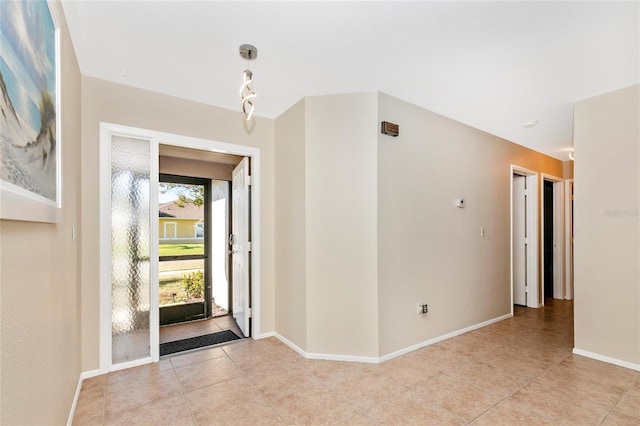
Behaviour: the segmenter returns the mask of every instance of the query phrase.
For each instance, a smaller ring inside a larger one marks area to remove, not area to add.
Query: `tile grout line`
[[[280,414],[272,404],[270,400],[265,396],[261,390],[257,388],[255,382],[251,380],[246,371],[239,366],[231,357],[229,353],[222,348],[222,349],[225,354],[233,364],[237,368],[242,372],[245,378],[263,398],[276,415],[284,424],[288,424],[282,417]]]
[[[640,381],[640,376],[638,376],[618,399],[615,404],[614,403],[612,407],[607,413],[599,424],[600,425],[602,425],[606,420],[609,416],[615,409],[622,400],[632,389],[635,385],[635,383]]]
[[[106,421],[106,410],[107,398],[109,379],[109,373],[106,373],[105,383],[104,388],[103,409],[102,412],[101,424],[104,426]]]
[[[177,374],[176,369],[171,360],[169,360],[170,365],[176,379],[180,388],[181,395],[189,411],[190,416],[194,426],[198,424],[195,419],[191,405],[190,405],[185,393],[184,388]]]
[[[544,369],[544,371],[533,377],[529,381],[500,400],[470,420],[468,424],[472,423],[480,417],[492,409],[496,406],[508,399],[509,399],[522,390],[526,387],[533,383],[537,378],[545,374],[548,370],[554,366],[559,364],[571,356],[571,353],[561,360],[551,364],[550,366]],[[489,391],[483,388],[481,388],[487,392]]]

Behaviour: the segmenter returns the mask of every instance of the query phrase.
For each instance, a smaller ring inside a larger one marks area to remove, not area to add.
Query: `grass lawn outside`
[[[170,273],[162,274],[159,279],[159,302],[160,306],[171,304],[198,301],[205,300],[201,298],[196,300],[190,299],[188,301],[188,297],[185,286],[182,279],[185,278],[190,274],[182,271],[175,271],[175,273]]]
[[[174,278],[172,277],[165,280],[161,279],[160,281],[159,298],[159,305],[161,306],[174,303],[185,302],[187,297],[186,293],[182,284],[182,278]]]
[[[183,303],[187,301],[187,294],[181,280],[195,270],[204,270],[204,259],[194,259],[192,260],[164,261],[159,263],[159,298],[160,306],[176,303]],[[204,254],[204,244],[159,244],[159,256],[176,256],[185,255]]]
[[[159,244],[159,256],[172,256],[189,255],[204,254],[204,244]]]

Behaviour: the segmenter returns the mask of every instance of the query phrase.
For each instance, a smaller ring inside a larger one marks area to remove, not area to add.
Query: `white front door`
[[[513,204],[513,298],[513,304],[527,306],[526,294],[527,276],[526,270],[527,264],[526,248],[526,212],[525,177],[521,176],[513,176],[513,192],[512,196]]]
[[[232,172],[232,234],[230,239],[232,254],[232,273],[233,301],[232,306],[233,316],[245,337],[249,336],[250,301],[249,294],[249,264],[250,260],[249,229],[249,158],[244,158]]]

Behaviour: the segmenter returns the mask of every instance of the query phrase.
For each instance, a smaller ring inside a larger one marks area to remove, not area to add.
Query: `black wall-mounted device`
[[[381,133],[387,135],[391,136],[396,137],[399,135],[399,125],[391,122],[384,121],[382,122],[381,123]]]

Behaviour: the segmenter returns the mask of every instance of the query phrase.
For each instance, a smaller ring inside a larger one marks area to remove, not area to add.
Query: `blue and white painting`
[[[56,98],[56,31],[47,2],[43,0],[21,1],[0,1],[0,179],[53,202],[58,201],[57,186],[57,161],[60,141],[56,140]]]

